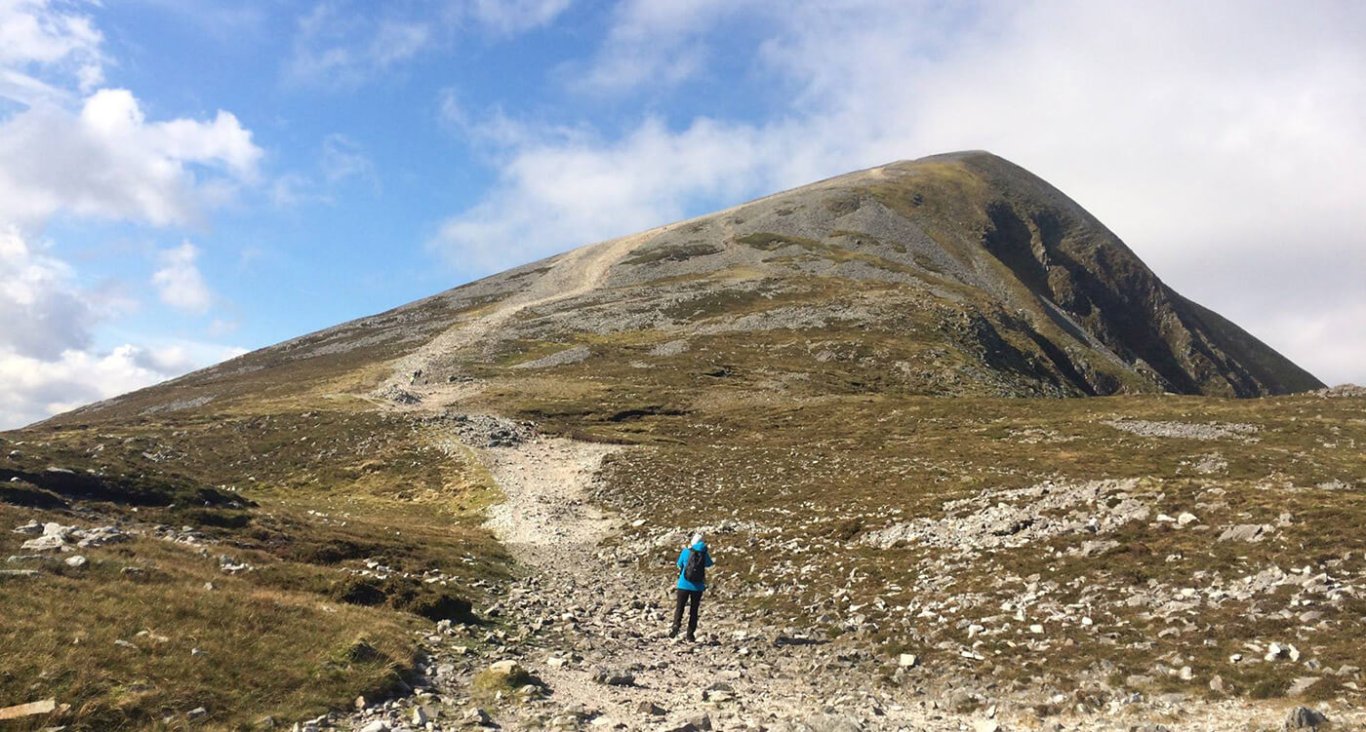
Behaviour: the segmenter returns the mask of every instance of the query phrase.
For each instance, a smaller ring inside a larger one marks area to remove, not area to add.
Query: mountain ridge
[[[513,342],[562,345],[566,351],[587,345],[578,340],[631,335],[638,345],[714,335],[747,318],[757,332],[843,331],[842,339],[851,343],[868,330],[896,330],[895,307],[936,311],[900,334],[920,341],[917,355],[895,346],[863,370],[924,372],[889,382],[889,387],[927,395],[1074,396],[1161,392],[1247,397],[1321,389],[1321,382],[1234,324],[1174,292],[1100,221],[1045,180],[989,152],[966,150],[855,171],[709,214],[547,257],[387,311],[301,336],[137,393],[76,410],[78,419],[122,412],[120,404],[154,411],[200,405],[228,394],[250,399],[253,372],[276,367],[287,381],[300,361],[313,361],[308,380],[355,392],[444,401],[450,385],[514,374],[498,367],[500,346]],[[957,369],[961,384],[936,379],[935,348],[950,350],[946,368]],[[766,309],[756,298],[784,304],[797,319],[783,323],[782,306]],[[754,358],[749,372],[787,372]],[[379,361],[392,364],[392,374],[376,374]],[[266,383],[266,392],[291,389]]]

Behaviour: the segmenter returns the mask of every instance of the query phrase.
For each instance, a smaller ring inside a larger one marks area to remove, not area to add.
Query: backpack
[[[693,548],[689,548],[690,553],[683,569],[683,578],[692,584],[701,585],[705,583],[705,554]]]

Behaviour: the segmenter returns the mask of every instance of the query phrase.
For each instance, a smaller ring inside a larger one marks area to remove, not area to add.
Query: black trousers
[[[676,593],[676,604],[672,627],[670,635],[676,635],[680,627],[685,604],[689,606],[689,620],[687,634],[688,639],[693,638],[697,627],[702,591],[697,591],[678,589]]]

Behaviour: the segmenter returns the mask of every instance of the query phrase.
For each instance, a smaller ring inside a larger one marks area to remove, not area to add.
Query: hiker
[[[705,569],[714,564],[700,531],[692,536],[690,544],[681,551],[676,563],[679,571],[676,587],[676,604],[673,622],[669,637],[674,638],[679,632],[685,604],[689,606],[689,619],[686,640],[694,643],[702,594],[705,589]]]

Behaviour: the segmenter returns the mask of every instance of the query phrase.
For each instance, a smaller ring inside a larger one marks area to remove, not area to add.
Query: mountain
[[[57,421],[86,420],[329,391],[367,392],[441,404],[512,386],[536,392],[546,379],[629,385],[682,407],[699,385],[720,383],[753,391],[799,395],[870,392],[952,396],[1078,396],[1168,392],[1243,397],[1285,394],[1323,387],[1318,380],[1234,324],[1174,292],[1107,228],[1067,196],[1027,171],[987,152],[962,152],[891,164],[826,180],[717,213],[553,256],[402,307],[282,343],[160,386],[62,416]]]
[[[973,151],[885,165],[545,259],[382,313],[294,339],[195,373],[0,436],[0,659],[0,717],[24,713],[19,729],[392,729],[499,725],[505,729],[770,729],[1155,728],[1177,719],[1202,730],[1281,727],[1287,698],[1325,707],[1343,729],[1366,724],[1360,619],[1366,616],[1366,396],[1330,389],[1235,325],[1173,292],[1101,223],[1044,181],[998,157]],[[697,646],[667,644],[675,561],[683,542],[700,529],[714,554]]]

